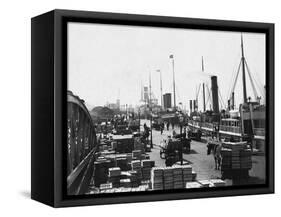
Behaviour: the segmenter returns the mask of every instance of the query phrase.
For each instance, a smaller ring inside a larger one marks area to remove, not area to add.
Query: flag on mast
[[[172,53],[169,57],[169,58],[173,58],[173,57]]]

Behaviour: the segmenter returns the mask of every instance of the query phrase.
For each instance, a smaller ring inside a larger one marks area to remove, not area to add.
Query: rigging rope
[[[206,85],[208,94],[208,98],[206,104],[207,105],[209,101],[210,100],[211,100],[211,96],[210,91],[207,83]],[[210,103],[210,109],[211,107],[211,102]]]
[[[223,105],[223,108],[227,108],[226,107],[224,102],[219,88],[218,89],[219,95],[220,97],[221,105]]]
[[[178,90],[177,85],[175,88],[176,92],[176,96],[179,101],[178,102],[178,103],[181,102],[181,96],[179,92],[179,88]]]
[[[232,91],[233,92],[234,92],[237,82],[239,73],[240,71],[242,60],[243,59],[241,59],[239,64],[235,79],[235,80],[230,93],[229,94],[229,98],[231,98]]]
[[[255,93],[254,93],[256,98],[257,98],[258,94],[257,92],[254,83],[255,85],[255,82],[258,87],[261,94],[263,98],[265,98],[264,91],[264,90],[257,81],[253,75],[252,77],[252,74],[248,65],[247,61],[245,60],[247,70],[252,84],[253,89]]]
[[[232,73],[230,78],[231,78],[229,83],[232,84],[232,82],[235,78],[237,73],[236,70],[236,63],[234,68],[233,66],[233,68]],[[227,95],[228,97],[231,93],[231,90],[232,86],[230,85],[228,89]],[[241,61],[239,58],[239,63]]]
[[[256,100],[258,96],[257,90],[256,90],[254,82],[251,74],[246,60],[245,59],[245,63],[247,70],[250,80],[254,94]]]
[[[200,82],[199,87],[196,94],[196,99],[198,99],[198,97],[200,90],[201,84]]]

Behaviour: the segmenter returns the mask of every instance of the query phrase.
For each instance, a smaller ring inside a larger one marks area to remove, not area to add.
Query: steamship
[[[188,125],[191,131],[200,131],[200,133],[207,135],[218,136],[225,139],[246,140],[251,141],[254,149],[264,153],[265,135],[265,116],[266,106],[261,103],[261,97],[258,96],[254,83],[254,79],[250,71],[244,55],[243,38],[241,34],[241,58],[238,69],[233,86],[231,90],[231,95],[227,103],[227,109],[219,111],[219,98],[217,80],[216,76],[211,76],[211,84],[212,110],[206,111],[205,102],[205,94],[204,83],[203,86],[203,113],[198,113],[198,100],[190,100],[190,118],[188,122]],[[243,102],[235,110],[235,102],[234,100],[235,94],[234,90],[236,85],[239,73],[242,68],[243,96]],[[253,102],[250,97],[247,97],[246,76],[246,72],[248,72],[249,79],[252,86],[255,97]],[[192,109],[192,104],[193,106],[193,112]]]

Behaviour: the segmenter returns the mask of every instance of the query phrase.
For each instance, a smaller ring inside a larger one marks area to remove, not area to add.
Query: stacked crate
[[[114,146],[115,147],[115,151],[119,153],[129,153],[133,151],[134,145],[134,140],[132,136],[133,135],[114,135],[112,140],[116,142]]]
[[[137,172],[132,170],[133,171],[128,171],[128,172],[130,175],[129,176],[131,183],[132,187],[136,187],[139,186],[140,181],[139,183]]]
[[[190,182],[192,181],[192,167],[189,165],[185,165],[183,166],[182,167],[183,182],[185,182],[183,183]]]
[[[185,184],[185,183],[194,181],[196,178],[196,174],[193,170],[192,172],[192,167],[189,165],[174,165],[176,166],[168,167],[153,167],[151,171],[151,179],[152,187],[153,189],[157,188],[157,190],[161,189],[162,191],[162,188],[166,190],[171,189],[180,189],[184,188]]]
[[[120,177],[121,173],[121,169],[118,167],[111,167],[113,168],[109,168],[108,172],[109,171],[108,177],[118,177],[116,176]]]
[[[141,160],[142,156],[142,154],[141,150],[136,150],[132,151],[132,156],[133,160]]]
[[[120,179],[120,187],[131,188],[132,187],[131,180],[129,179]]]
[[[129,169],[128,166],[128,162],[126,157],[119,157],[121,158],[117,158],[116,161],[116,165],[118,168],[119,166],[122,171],[127,171]]]
[[[100,190],[102,191],[103,190],[112,189],[113,185],[112,187],[112,183],[103,183],[105,184],[100,184]]]
[[[142,179],[142,175],[141,162],[140,160],[134,160],[132,161],[131,162],[131,168],[132,170],[137,172],[137,178],[141,180]]]
[[[163,168],[155,167],[153,169],[152,167],[151,174],[151,179],[152,189],[155,190],[162,190],[164,189],[163,184]]]
[[[241,169],[248,169],[248,170],[252,168],[252,153],[251,149],[245,149],[240,152],[240,157]]]
[[[151,169],[153,165],[153,162],[155,161],[147,160],[143,160],[141,161],[142,171],[142,176],[143,180],[149,180],[151,175]]]
[[[126,157],[129,165],[131,163],[132,159],[132,153],[128,153],[127,152]]]
[[[120,181],[121,169],[118,167],[112,167],[114,168],[109,168],[108,173],[108,182],[113,184],[111,185],[114,187],[119,187],[120,185]]]
[[[107,150],[105,151],[99,152],[99,155],[103,157],[107,157],[108,156],[116,154],[114,153],[116,152],[111,150]]]
[[[99,184],[103,184],[107,182],[108,174],[108,170],[109,168],[114,166],[114,163],[112,161],[102,158],[103,159],[99,159],[95,162],[94,163],[94,184],[97,188],[98,187],[101,185]]]
[[[183,180],[183,175],[181,166],[173,166],[173,177],[174,185],[174,189],[180,189],[184,187]]]
[[[248,172],[252,167],[252,160],[251,158],[252,154],[251,149],[247,148],[247,143],[245,142],[224,142],[222,145],[221,153],[222,157],[222,162],[221,169],[225,177],[232,177],[232,178],[236,177],[247,176]]]
[[[145,185],[149,186],[150,184],[150,180],[145,180],[141,181],[141,184],[139,185]]]
[[[232,150],[228,148],[222,148],[221,151],[222,159],[221,166],[221,170],[228,170],[232,169]]]
[[[240,151],[244,148],[240,146],[242,145],[238,145],[238,144],[236,145],[232,145],[232,157],[231,155],[232,161],[232,169],[240,169]]]
[[[142,154],[145,153],[145,149],[144,145],[141,141],[140,138],[135,138],[134,143],[134,150],[140,150]]]
[[[121,171],[120,178],[121,179],[125,179],[129,178],[131,174],[130,175],[129,171]]]
[[[141,154],[141,160],[150,159],[149,155],[148,155],[144,153],[145,154]]]
[[[163,170],[163,179],[164,183],[163,183],[164,185],[163,186],[165,190],[172,189],[174,188],[173,172],[173,168],[171,167],[165,167]]]

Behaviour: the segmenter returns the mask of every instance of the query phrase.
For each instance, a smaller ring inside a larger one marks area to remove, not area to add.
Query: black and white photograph
[[[221,189],[230,186],[252,186],[265,184],[267,179],[266,151],[268,145],[266,141],[266,33],[177,28],[77,22],[67,22],[67,94],[67,140],[63,146],[67,147],[66,162],[67,195],[93,195],[135,192],[165,191],[169,192],[197,188]]]

